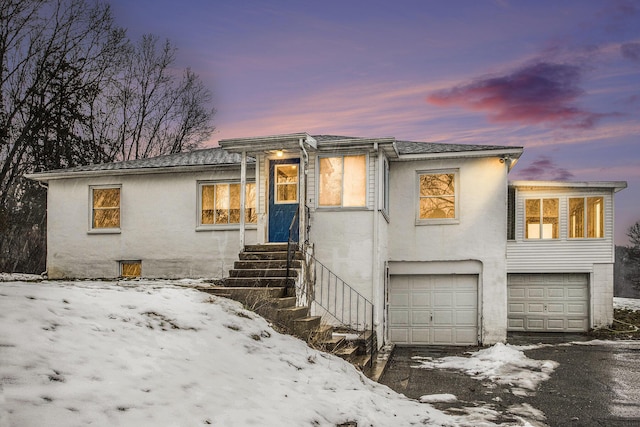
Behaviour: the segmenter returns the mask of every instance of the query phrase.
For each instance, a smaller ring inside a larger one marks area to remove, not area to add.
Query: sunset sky
[[[215,132],[207,145],[215,145],[219,139],[298,132],[373,137],[391,136],[414,141],[525,146],[525,152],[509,178],[585,181],[627,181],[629,187],[616,195],[616,244],[627,244],[626,230],[640,218],[640,0],[577,0],[359,1],[334,1],[110,0],[117,25],[127,28],[129,37],[135,40],[147,32],[170,40],[178,48],[176,65],[191,68],[215,94]]]

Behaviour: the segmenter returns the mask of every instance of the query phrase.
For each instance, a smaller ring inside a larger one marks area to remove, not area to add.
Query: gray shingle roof
[[[238,165],[241,161],[240,154],[228,152],[219,147],[166,155],[156,157],[118,162],[80,166],[62,170],[53,170],[42,173],[49,174],[84,172],[114,171],[144,169],[153,169],[192,166]],[[449,153],[477,151],[508,150],[520,149],[522,147],[516,147],[485,145],[450,144],[440,143],[418,142],[404,141],[395,141],[399,155],[416,154],[426,154]],[[340,141],[347,141],[351,140],[355,143],[372,139],[364,137],[355,137],[332,135],[314,135],[313,137],[319,144]],[[255,158],[247,157],[248,163],[255,163]],[[40,175],[37,173],[32,176]]]
[[[75,167],[63,170],[67,172],[96,171],[121,170],[143,169],[152,168],[162,168],[186,166],[211,165],[240,164],[242,155],[234,153],[230,153],[218,147],[206,149],[196,150],[189,152],[178,153],[149,158],[101,164],[95,164]],[[256,162],[252,157],[246,160],[250,163]]]

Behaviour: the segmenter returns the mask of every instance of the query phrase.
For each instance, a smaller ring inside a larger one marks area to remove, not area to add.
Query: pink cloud
[[[470,83],[432,93],[426,100],[431,104],[444,107],[457,106],[471,110],[485,112],[492,122],[516,122],[526,124],[541,124],[545,123],[566,128],[592,128],[597,120],[607,115],[595,113],[577,107],[574,103],[584,93],[579,85],[583,69],[576,65],[545,62],[538,62],[518,69],[507,75],[482,78]]]
[[[554,180],[565,181],[574,178],[574,174],[568,170],[559,166],[549,157],[544,155],[539,157],[527,166],[521,169],[518,169],[515,175],[521,179],[532,180]]]

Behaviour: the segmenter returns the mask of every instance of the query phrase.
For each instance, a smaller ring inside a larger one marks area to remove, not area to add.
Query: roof
[[[485,145],[476,145],[399,141],[392,137],[375,138],[332,135],[309,135],[305,133],[298,134],[278,135],[220,140],[222,147],[210,148],[149,158],[101,164],[95,164],[28,174],[27,178],[43,181],[50,179],[87,175],[104,175],[116,171],[124,173],[141,173],[175,171],[187,168],[191,170],[198,167],[217,166],[238,166],[241,162],[241,151],[251,148],[251,152],[259,152],[265,144],[276,147],[280,141],[295,142],[296,149],[301,138],[310,148],[325,151],[337,149],[352,149],[375,145],[381,147],[392,158],[407,158],[405,159],[462,156],[476,156],[507,155],[516,160],[522,153],[522,147],[516,147]],[[247,157],[248,163],[255,163],[255,158]]]
[[[627,187],[627,181],[552,181],[520,180],[516,180],[514,181],[509,181],[509,186],[524,189],[548,189],[569,188],[574,189],[578,188],[589,189],[595,189],[595,188],[612,190],[615,192],[621,191]]]

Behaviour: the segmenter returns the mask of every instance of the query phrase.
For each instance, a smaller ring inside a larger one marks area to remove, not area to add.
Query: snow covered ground
[[[5,282],[0,284],[0,426],[189,426],[206,425],[229,426],[332,426],[354,420],[358,426],[467,425],[464,417],[451,417],[426,404],[411,400],[363,376],[351,365],[334,356],[313,350],[300,340],[275,332],[264,319],[244,309],[237,303],[183,287],[171,286],[171,282],[46,282]]]
[[[640,311],[640,299],[614,297],[614,308],[621,309],[630,309],[636,311]]]
[[[349,364],[336,357],[311,349],[303,341],[275,332],[264,319],[229,300],[212,297],[189,288],[199,281],[84,281],[60,282],[38,281],[39,276],[0,275],[0,426],[187,426],[206,425],[229,426],[332,426],[354,420],[358,426],[399,426],[422,425],[453,426],[490,425],[495,414],[480,407],[463,415],[450,416],[435,409],[429,404],[412,400],[364,377]],[[497,381],[508,377],[515,389],[531,390],[553,370],[555,362],[530,360],[521,353],[524,348],[498,345],[471,354],[469,358],[418,361],[424,367],[461,369],[474,376]],[[422,402],[455,401],[455,395],[422,396]],[[518,409],[524,418],[538,418],[534,408],[524,407]],[[524,420],[519,425],[530,425]]]

